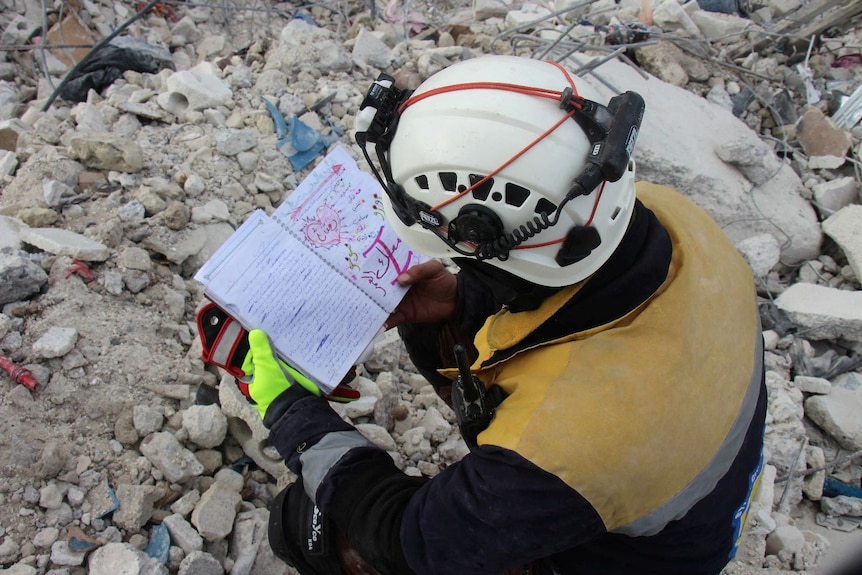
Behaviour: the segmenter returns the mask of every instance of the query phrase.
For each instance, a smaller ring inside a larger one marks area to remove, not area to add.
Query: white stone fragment
[[[862,342],[862,292],[842,290],[806,283],[797,283],[785,290],[775,301],[776,305],[784,311],[798,328],[801,336],[812,339],[831,339],[842,338],[852,341]]]
[[[821,223],[825,234],[832,238],[844,253],[857,278],[862,278],[862,205],[855,204],[844,207]]]

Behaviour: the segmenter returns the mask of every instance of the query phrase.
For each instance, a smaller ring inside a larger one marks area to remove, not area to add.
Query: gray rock
[[[206,541],[213,542],[227,537],[232,531],[234,521],[239,510],[242,499],[239,492],[227,487],[223,483],[216,481],[201,497],[191,515],[191,522]]]
[[[354,44],[351,56],[354,62],[360,66],[369,66],[373,68],[385,69],[389,66],[393,59],[392,51],[376,34],[364,28],[362,28],[356,38]]]
[[[857,278],[862,278],[862,205],[854,204],[842,208],[822,223],[823,231],[834,240],[844,253]]]
[[[146,237],[142,243],[146,248],[163,256],[172,263],[181,264],[193,255],[199,254],[206,244],[207,240],[207,234],[205,230],[199,228],[182,230],[176,233],[166,228],[158,227],[150,235]]]
[[[800,335],[810,339],[831,339],[842,338],[852,341],[862,341],[862,292],[847,291],[808,283],[798,283],[789,287],[775,300],[775,304],[787,314],[790,319],[800,330]]]
[[[220,562],[213,556],[209,553],[202,551],[193,551],[184,558],[180,564],[178,575],[223,575],[224,569]]]
[[[86,551],[74,550],[70,548],[67,540],[60,540],[55,542],[51,547],[50,559],[53,564],[60,566],[67,566],[72,567],[82,565],[86,557]]]
[[[152,261],[148,251],[138,247],[131,246],[122,250],[118,261],[119,265],[130,270],[149,271],[152,267]]]
[[[15,152],[4,150],[0,150],[0,180],[15,173],[15,171],[18,165],[18,158]]]
[[[133,419],[132,419],[135,430],[140,437],[144,437],[161,429],[164,422],[164,414],[148,405],[135,405],[132,409]]]
[[[237,516],[231,541],[230,556],[234,562],[233,566],[230,571],[231,575],[252,575],[260,573],[265,573],[271,575],[287,575],[290,571],[286,564],[274,556],[266,535],[269,518],[269,513],[266,509],[258,508],[250,511],[244,511]]]
[[[0,254],[5,253],[13,253],[21,247],[20,234],[21,229],[27,226],[19,220],[8,216],[0,215]],[[4,250],[4,248],[11,248],[11,250]]]
[[[60,532],[58,528],[52,527],[45,527],[38,531],[32,540],[32,542],[36,548],[49,548],[58,540]]]
[[[251,438],[257,442],[265,442],[269,436],[269,431],[263,424],[260,414],[241,392],[232,376],[224,374],[218,387],[219,399],[222,411],[227,417],[240,419],[245,425]]]
[[[832,386],[831,382],[829,380],[822,378],[809,376],[797,375],[793,380],[794,383],[802,392],[823,395],[830,393]]]
[[[818,206],[829,213],[836,212],[860,199],[855,178],[847,176],[815,185],[813,189],[814,198]]]
[[[215,136],[217,151],[223,155],[231,157],[254,148],[257,144],[257,134],[251,130],[239,130],[227,128],[218,131]]]
[[[204,544],[203,539],[194,527],[181,515],[175,513],[164,518],[163,522],[166,526],[170,535],[172,544],[180,547],[187,554],[197,551],[203,550]]]
[[[62,182],[50,179],[43,182],[43,193],[45,202],[48,206],[55,207],[60,206],[73,200],[76,196],[74,189]]]
[[[51,328],[33,344],[33,350],[39,357],[48,358],[62,357],[71,351],[77,342],[78,334],[76,328],[55,326]]]
[[[140,171],[143,166],[143,152],[139,144],[129,139],[110,133],[97,133],[74,136],[70,142],[70,149],[85,166],[92,168],[118,171],[132,173]]]
[[[721,160],[715,150],[727,142],[758,141],[757,134],[730,113],[689,92],[653,78],[646,80],[623,62],[606,62],[595,71],[602,76],[613,78],[615,84],[640,93],[645,98],[647,110],[634,153],[638,178],[675,188],[689,197],[710,213],[734,243],[755,235],[766,233],[774,235],[782,248],[782,258],[788,262],[815,258],[819,254],[822,237],[813,208],[800,194],[802,182],[789,165],[784,165],[765,183],[755,187],[737,168]],[[588,81],[607,99],[614,95],[607,87],[587,76]]]
[[[772,234],[759,234],[745,239],[736,244],[736,247],[746,260],[751,268],[755,277],[761,278],[766,276],[780,260],[781,250],[778,242]]]
[[[13,565],[6,569],[0,570],[0,574],[5,575],[37,575],[37,569],[31,565],[22,562]]]
[[[63,502],[63,493],[57,485],[56,483],[51,483],[40,489],[39,506],[45,509],[59,509]]]
[[[862,393],[842,388],[833,388],[830,394],[812,396],[804,401],[805,415],[833,438],[844,448],[853,451],[862,449],[862,420],[859,416],[862,411]]]
[[[215,199],[208,202],[202,206],[193,208],[191,214],[191,222],[196,223],[203,224],[215,221],[227,221],[230,217],[230,211],[228,207],[222,200]]]
[[[233,226],[226,222],[218,222],[209,224],[204,224],[194,232],[190,234],[176,247],[177,251],[189,252],[187,259],[183,259],[183,271],[190,277],[214,253],[234,231]],[[196,245],[197,249],[191,251]]]
[[[841,516],[862,517],[862,499],[854,497],[839,495],[840,496],[824,498],[821,501],[821,508],[828,516]]]
[[[57,228],[28,228],[22,230],[21,235],[22,242],[32,245],[52,254],[66,256],[84,261],[94,261],[99,262],[107,260],[110,254],[108,247],[101,243],[87,237],[65,229]]]
[[[681,64],[683,56],[682,50],[670,41],[662,40],[657,43],[636,48],[635,52],[639,62],[646,71],[663,81],[676,86],[685,86],[689,80],[689,76]]]
[[[689,15],[678,2],[666,1],[656,3],[653,13],[653,19],[655,24],[665,32],[670,33],[676,33],[686,37],[696,37],[700,36],[700,31]]]
[[[379,425],[370,423],[361,423],[355,425],[356,429],[367,439],[385,451],[397,451],[397,444],[387,430]]]
[[[297,18],[289,21],[280,34],[280,43],[268,59],[264,69],[278,69],[286,73],[299,70],[313,68],[318,70],[322,73],[347,71],[353,66],[352,62],[341,42],[337,41],[333,33],[325,28],[321,28]]]
[[[181,483],[198,476],[203,472],[203,467],[191,451],[182,446],[172,434],[165,432],[157,432],[147,437],[141,442],[140,449],[142,454],[156,467],[162,472],[167,480],[174,483]]]
[[[159,95],[157,99],[159,105],[169,112],[182,116],[188,110],[201,110],[223,105],[232,98],[232,92],[229,86],[219,78],[210,64],[205,63],[188,70],[177,71],[166,79],[166,86],[168,91]]]
[[[137,223],[143,222],[146,216],[146,206],[137,198],[126,203],[118,208],[117,213],[118,217],[124,222]]]
[[[767,536],[767,545],[766,550],[767,554],[777,555],[781,553],[791,557],[796,553],[800,552],[805,544],[805,540],[803,535],[797,527],[789,525],[785,525],[776,528],[772,533]]]
[[[220,445],[226,437],[228,425],[226,417],[217,404],[210,405],[194,405],[185,410],[183,417],[183,427],[188,433],[189,440],[200,447],[211,448]]]
[[[448,438],[452,430],[452,426],[443,416],[439,410],[433,407],[429,407],[422,419],[420,425],[425,428],[428,436],[434,444],[441,442]]]
[[[90,556],[88,562],[88,574],[93,575],[114,575],[121,573],[132,575],[168,575],[168,568],[128,543],[112,542],[98,548]]]
[[[170,509],[175,514],[177,514],[183,517],[187,517],[193,510],[195,505],[200,498],[199,490],[193,489],[186,493],[171,505]]]
[[[0,36],[0,44],[5,46],[27,44],[32,36],[38,33],[41,26],[38,22],[29,20],[26,16],[15,14],[8,23]]]
[[[24,300],[39,292],[48,280],[48,275],[42,268],[33,262],[21,256],[0,251],[0,305]]]
[[[152,518],[155,501],[164,495],[163,490],[152,485],[133,485],[126,484],[117,486],[116,493],[119,503],[119,508],[113,513],[112,520],[115,525],[130,532],[135,532],[144,526]]]
[[[710,12],[703,10],[692,10],[689,14],[692,20],[705,38],[710,39],[716,39],[741,34],[746,30],[754,26],[750,20],[734,15],[714,12]]]

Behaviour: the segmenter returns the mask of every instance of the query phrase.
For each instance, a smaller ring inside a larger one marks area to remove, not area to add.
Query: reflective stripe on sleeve
[[[327,474],[349,450],[359,447],[375,447],[371,442],[355,430],[326,433],[324,437],[301,455],[300,460],[302,467],[302,476],[306,492],[311,499],[316,501],[316,494],[320,485]]]

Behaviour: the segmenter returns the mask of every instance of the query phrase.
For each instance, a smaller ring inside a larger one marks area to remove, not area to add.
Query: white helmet
[[[396,89],[391,78],[383,74],[371,88],[357,120],[357,141],[387,191],[384,200],[387,217],[400,237],[419,252],[434,257],[472,256],[539,285],[555,287],[576,283],[588,277],[609,259],[624,235],[633,212],[635,167],[630,158],[644,110],[642,97],[630,91],[614,98],[607,107],[598,103],[598,92],[584,81],[574,82],[569,73],[556,63],[511,56],[486,56],[457,63],[431,76],[412,94]],[[380,177],[364,146],[374,141],[385,178]]]

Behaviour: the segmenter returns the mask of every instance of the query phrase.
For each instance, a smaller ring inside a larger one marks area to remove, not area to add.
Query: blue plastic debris
[[[86,552],[100,546],[100,542],[74,536],[70,536],[67,541],[68,546],[70,550],[78,552]]]
[[[317,27],[318,26],[316,22],[312,16],[306,13],[298,12],[293,15],[292,19],[296,19],[301,20]]]
[[[108,485],[106,487],[108,495],[110,499],[110,503],[107,509],[101,511],[95,516],[100,519],[103,518],[114,511],[119,507],[119,501],[114,490]]]
[[[144,552],[149,556],[163,564],[166,564],[169,558],[170,542],[170,535],[167,528],[163,522],[152,527],[149,542]]]
[[[266,99],[262,98],[273,120],[278,141],[276,146],[291,162],[294,171],[300,171],[312,161],[332,143],[339,138],[339,134],[335,133],[325,136],[319,133],[295,116],[286,121],[281,113],[275,105]],[[289,148],[283,148],[287,143],[291,144]]]
[[[245,471],[246,468],[254,464],[252,458],[247,455],[245,455],[239,459],[232,464],[231,464],[230,468],[234,471],[241,474]]]
[[[829,497],[839,496],[840,495],[857,498],[862,498],[862,488],[838,480],[831,477],[827,477],[824,482],[823,495]]]

